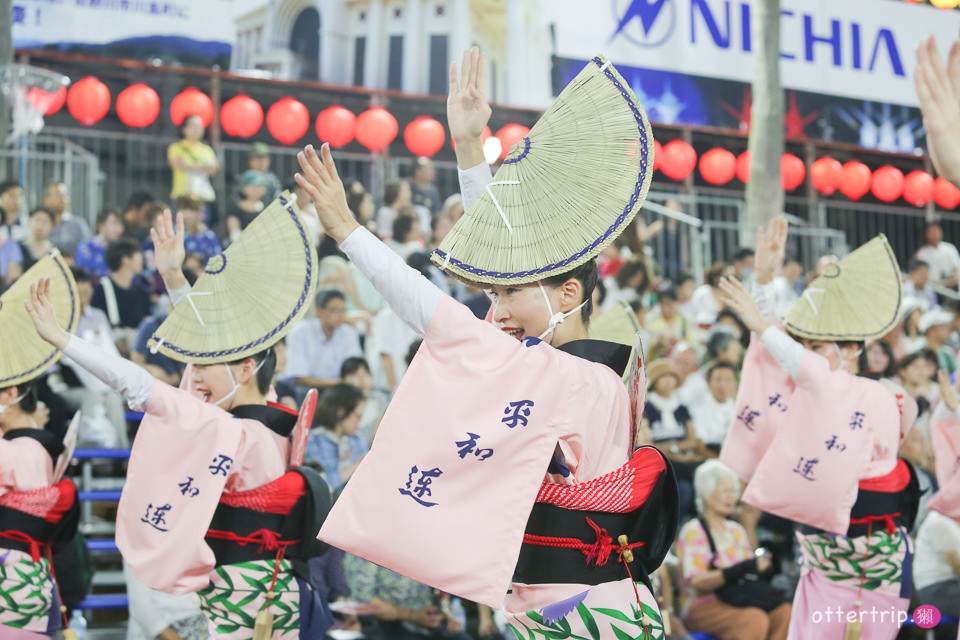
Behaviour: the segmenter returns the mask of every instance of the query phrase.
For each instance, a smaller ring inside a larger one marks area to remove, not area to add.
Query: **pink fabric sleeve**
[[[255,421],[238,419],[222,409],[207,404],[189,394],[157,381],[131,452],[127,481],[119,504],[117,522],[117,543],[134,574],[150,587],[176,594],[194,592],[207,586],[215,561],[213,553],[203,540],[222,492],[257,487],[284,473],[289,446],[283,439]]]
[[[47,486],[53,482],[53,463],[45,448],[37,441],[31,438],[18,438],[11,440],[0,438],[0,495],[12,490],[19,491],[24,491],[36,489]]]

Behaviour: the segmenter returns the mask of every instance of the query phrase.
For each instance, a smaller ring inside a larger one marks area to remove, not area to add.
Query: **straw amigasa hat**
[[[437,266],[459,279],[472,284],[524,284],[564,273],[594,258],[624,230],[644,202],[652,175],[654,141],[647,117],[627,83],[605,57],[597,56],[568,85],[522,141],[515,144],[492,182],[456,223],[430,258]]]
[[[880,234],[835,264],[828,266],[821,275],[814,280],[789,310],[783,320],[783,328],[794,335],[811,340],[834,341],[862,341],[883,336],[901,321],[901,309],[903,298],[900,269],[890,243],[884,235]]]
[[[24,306],[24,300],[29,299],[29,287],[41,278],[51,278],[50,295],[58,322],[62,328],[72,335],[75,331],[81,314],[81,306],[76,284],[69,268],[58,251],[54,250],[39,260],[16,281],[0,298],[0,388],[14,386],[36,378],[60,358],[61,352],[40,337]]]
[[[188,299],[177,305],[151,337],[148,344],[152,349],[178,361],[196,364],[211,364],[235,361],[259,353],[279,341],[312,306],[317,274],[317,253],[310,240],[301,211],[295,205],[295,197],[285,191],[257,216],[223,254],[212,257],[192,288]]]

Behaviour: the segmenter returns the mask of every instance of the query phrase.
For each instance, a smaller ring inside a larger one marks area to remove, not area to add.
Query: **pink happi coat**
[[[117,519],[117,544],[134,574],[152,588],[176,594],[194,592],[208,586],[216,558],[204,538],[222,493],[251,489],[275,480],[286,472],[290,440],[273,432],[256,420],[236,418],[223,409],[206,403],[186,391],[156,381],[131,452],[127,478],[119,505]],[[184,374],[182,388],[190,387],[190,376]]]
[[[935,412],[931,424],[931,438],[935,454],[936,473],[939,489],[928,502],[928,508],[960,522],[960,420],[954,411],[944,418]]]
[[[498,609],[503,604],[519,554],[526,522],[543,481],[576,485],[625,465],[632,452],[629,397],[619,376],[606,366],[578,358],[536,341],[519,341],[477,318],[465,307],[445,296],[428,325],[425,339],[388,408],[370,450],[334,506],[319,535],[322,540],[433,587]],[[580,584],[532,590],[506,604],[512,612],[536,609],[585,590]],[[547,474],[547,467],[558,448],[570,474]]]
[[[896,397],[879,382],[830,368],[826,358],[805,349],[797,382],[776,362],[759,337],[755,336],[746,353],[734,422],[728,432],[720,456],[721,460],[748,483],[742,500],[767,512],[844,536],[850,525],[850,511],[856,500],[859,480],[881,476],[893,470],[901,437],[900,413]]]

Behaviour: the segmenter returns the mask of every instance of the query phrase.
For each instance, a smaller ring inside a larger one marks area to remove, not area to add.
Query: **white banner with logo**
[[[944,54],[958,34],[960,12],[888,0],[781,0],[781,75],[784,88],[895,104],[918,105],[912,79],[917,45],[931,33],[935,35]],[[747,0],[610,0],[587,3],[580,0],[553,0],[541,3],[545,21],[555,25],[557,56],[586,60],[601,51],[617,64],[746,82],[752,81],[757,42],[751,33],[751,2]]]

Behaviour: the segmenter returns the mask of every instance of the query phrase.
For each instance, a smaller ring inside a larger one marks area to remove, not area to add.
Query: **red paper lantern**
[[[736,174],[739,180],[744,184],[748,183],[750,178],[752,157],[751,152],[748,150],[743,152],[737,157],[736,168]]]
[[[342,106],[334,105],[320,112],[315,120],[315,129],[318,137],[321,141],[329,143],[331,147],[340,148],[352,142],[355,136],[357,117],[349,110]]]
[[[812,163],[811,170],[811,178],[813,186],[822,194],[828,196],[833,194],[839,186],[842,178],[843,168],[839,161],[830,157],[822,157]]]
[[[699,166],[700,172],[704,179],[711,184],[720,185],[725,184],[732,180],[736,172],[736,167],[737,161],[735,156],[728,150],[720,148],[714,148],[706,152],[700,157]]]
[[[791,191],[802,185],[806,176],[806,168],[803,160],[792,154],[786,153],[782,155],[780,164],[781,178],[781,182],[785,191]]]
[[[512,123],[503,127],[496,132],[496,136],[501,142],[502,147],[501,158],[506,159],[510,153],[511,147],[521,141],[530,132],[529,128],[516,123]]]
[[[29,89],[26,94],[26,99],[33,104],[34,108],[44,107],[44,115],[52,115],[61,109],[65,104],[67,97],[67,90],[66,86],[62,86],[53,94],[35,87]]]
[[[68,90],[67,105],[70,114],[84,125],[91,126],[105,116],[109,110],[112,95],[106,85],[96,78],[88,75],[76,83]]]
[[[935,179],[934,188],[934,198],[938,206],[945,209],[953,209],[960,205],[960,191],[953,184],[941,177]]]
[[[661,171],[670,178],[677,181],[685,179],[693,170],[696,166],[697,162],[697,158],[696,153],[692,146],[681,140],[672,140],[663,146],[663,160],[661,164]]]
[[[904,179],[903,188],[903,198],[909,203],[915,206],[924,206],[932,199],[934,191],[934,178],[927,173],[919,170],[911,171]]]
[[[302,138],[309,128],[310,124],[310,116],[307,107],[299,101],[290,97],[283,97],[270,107],[266,117],[267,128],[273,137],[283,144],[291,144]]]
[[[442,148],[445,140],[445,131],[443,126],[439,121],[427,116],[420,116],[405,127],[404,134],[404,140],[408,149],[416,156],[432,156]]]
[[[662,162],[662,145],[658,141],[654,140],[654,153],[652,170],[655,171],[661,168]]]
[[[491,130],[489,126],[485,126],[483,131],[481,135],[481,144],[485,143],[487,139],[493,135]],[[455,142],[452,137],[450,139],[452,148],[455,150],[456,148]]]
[[[214,118],[214,107],[211,99],[199,90],[193,87],[189,87],[173,98],[170,107],[170,115],[172,122],[179,127],[187,116],[199,116],[204,127],[208,127]]]
[[[160,100],[157,92],[145,84],[137,83],[123,90],[117,97],[116,108],[119,119],[128,126],[136,128],[145,128],[154,122],[160,113]]]
[[[357,119],[356,136],[357,141],[371,151],[380,151],[393,142],[399,131],[399,127],[395,117],[382,107],[375,106],[360,114]]]
[[[873,174],[871,181],[871,191],[875,197],[884,202],[891,202],[897,199],[901,194],[903,190],[904,177],[902,172],[894,167],[888,165],[879,168]]]
[[[869,191],[872,177],[870,170],[866,165],[858,161],[849,161],[843,165],[841,179],[839,187],[840,191],[851,200],[858,200]]]
[[[257,133],[263,124],[264,114],[261,105],[251,97],[244,95],[238,95],[223,104],[220,114],[220,122],[224,132],[233,137],[248,138]]]

